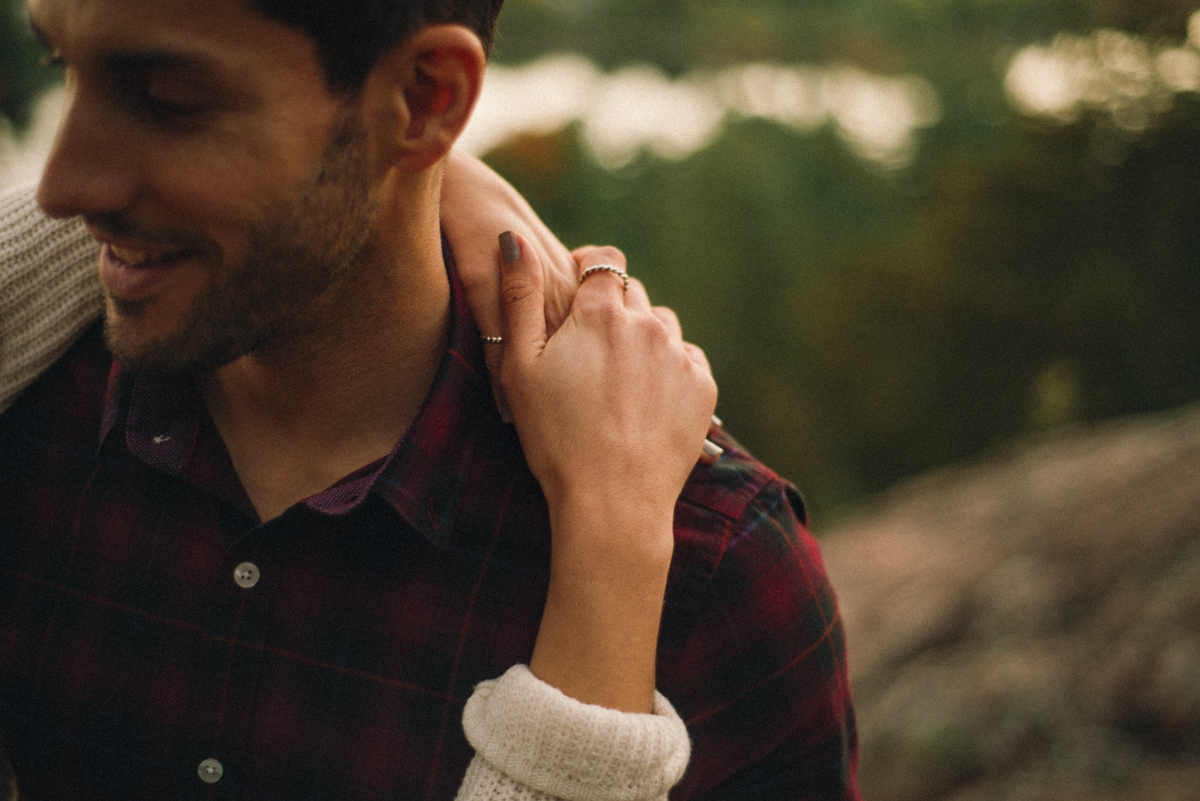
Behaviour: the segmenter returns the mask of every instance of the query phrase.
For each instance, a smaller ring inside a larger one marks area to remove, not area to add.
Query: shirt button
[[[218,760],[209,758],[201,762],[198,768],[198,774],[201,780],[209,784],[213,784],[219,781],[223,774],[223,766]]]
[[[261,576],[259,569],[256,565],[250,562],[244,562],[236,567],[233,574],[235,582],[241,587],[245,589],[253,588],[258,582]]]

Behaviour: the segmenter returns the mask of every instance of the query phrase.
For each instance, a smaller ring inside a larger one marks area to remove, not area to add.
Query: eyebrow
[[[179,52],[173,50],[149,48],[143,51],[114,51],[100,54],[98,63],[109,69],[126,72],[143,70],[196,71],[214,77],[224,76],[225,72],[217,61],[205,55]],[[34,18],[30,7],[25,5],[26,15],[30,29],[41,44],[51,50],[57,50],[47,33],[40,27]]]
[[[216,78],[226,74],[213,59],[198,55],[181,53],[174,51],[150,49],[138,52],[127,52],[117,51],[101,54],[97,60],[102,66],[117,72],[159,71],[170,72],[194,72]]]

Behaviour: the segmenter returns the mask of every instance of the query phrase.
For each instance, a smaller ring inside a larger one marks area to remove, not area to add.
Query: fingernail
[[[511,264],[520,258],[521,252],[520,245],[514,234],[510,231],[506,231],[500,235],[499,240],[503,264],[507,265]]]
[[[722,420],[714,414],[711,418],[712,425],[719,428],[723,426]]]
[[[707,439],[705,439],[703,446],[704,454],[709,457],[718,458],[724,454],[724,449]]]

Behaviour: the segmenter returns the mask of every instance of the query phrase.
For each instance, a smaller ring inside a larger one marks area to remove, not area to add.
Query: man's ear
[[[418,172],[428,169],[446,156],[465,127],[478,99],[486,66],[486,57],[478,36],[462,25],[445,24],[423,28],[386,55],[371,73],[364,91],[380,104],[372,116],[383,128],[384,146],[391,164],[405,171]]]

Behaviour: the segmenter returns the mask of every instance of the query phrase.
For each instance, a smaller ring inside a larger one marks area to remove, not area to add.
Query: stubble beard
[[[370,195],[364,130],[352,112],[347,109],[337,124],[316,174],[294,195],[276,204],[252,229],[244,260],[208,285],[169,334],[147,343],[136,343],[132,331],[142,304],[108,296],[105,334],[109,350],[126,369],[139,373],[160,374],[201,373],[214,370],[248,354],[310,332],[368,244],[376,213]]]

